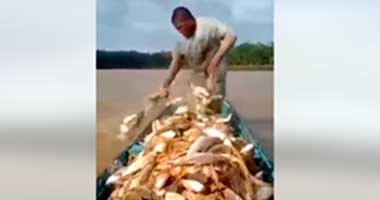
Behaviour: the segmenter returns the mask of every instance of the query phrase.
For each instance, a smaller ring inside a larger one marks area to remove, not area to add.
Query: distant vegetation
[[[138,69],[161,68],[167,68],[170,63],[171,57],[170,52],[146,53],[139,52],[135,51],[111,51],[97,50],[96,56],[97,62],[97,68],[100,69]]]
[[[134,51],[115,51],[97,50],[96,54],[97,64],[97,69],[147,69],[168,68],[171,58],[171,54],[169,51],[165,51],[153,53],[145,53]],[[237,46],[230,51],[227,57],[230,69],[235,70],[272,70],[274,61],[273,50],[273,43],[266,44],[260,43],[244,43]]]

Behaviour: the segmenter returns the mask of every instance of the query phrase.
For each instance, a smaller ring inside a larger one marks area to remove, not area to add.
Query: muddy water
[[[119,131],[119,126],[124,116],[140,111],[143,107],[145,98],[147,94],[156,92],[161,82],[164,78],[167,72],[164,70],[98,70],[97,75],[97,174],[122,150],[125,144],[117,140],[115,136]],[[267,153],[269,157],[273,158],[273,72],[263,72],[236,71],[227,73],[227,98],[231,101],[243,118],[255,132],[255,137]],[[181,71],[171,90],[171,95],[176,96],[185,94],[186,83],[188,71]]]

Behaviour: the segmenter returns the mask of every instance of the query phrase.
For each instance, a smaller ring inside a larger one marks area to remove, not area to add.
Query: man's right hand
[[[169,95],[169,90],[167,86],[161,85],[160,88],[160,96],[163,97],[168,97]]]

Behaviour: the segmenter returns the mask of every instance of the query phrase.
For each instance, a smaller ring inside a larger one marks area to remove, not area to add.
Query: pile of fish
[[[233,129],[229,124],[232,116],[223,117],[212,108],[220,97],[210,95],[202,88],[196,88],[192,91],[197,98],[197,105],[195,110],[190,110],[187,105],[179,106],[173,115],[162,117],[152,123],[152,132],[147,135],[141,143],[143,151],[129,161],[128,165],[119,169],[109,177],[106,184],[114,189],[108,199],[113,200],[142,200],[146,199],[159,200],[263,200],[273,198],[273,185],[262,181],[262,173],[252,158],[254,146],[233,134]]]

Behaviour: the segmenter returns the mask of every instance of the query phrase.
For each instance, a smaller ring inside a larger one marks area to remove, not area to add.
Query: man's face
[[[175,20],[174,24],[173,24],[178,32],[180,32],[184,37],[188,38],[192,37],[194,33],[196,28],[196,24],[195,20],[189,19],[177,19],[179,20]]]

